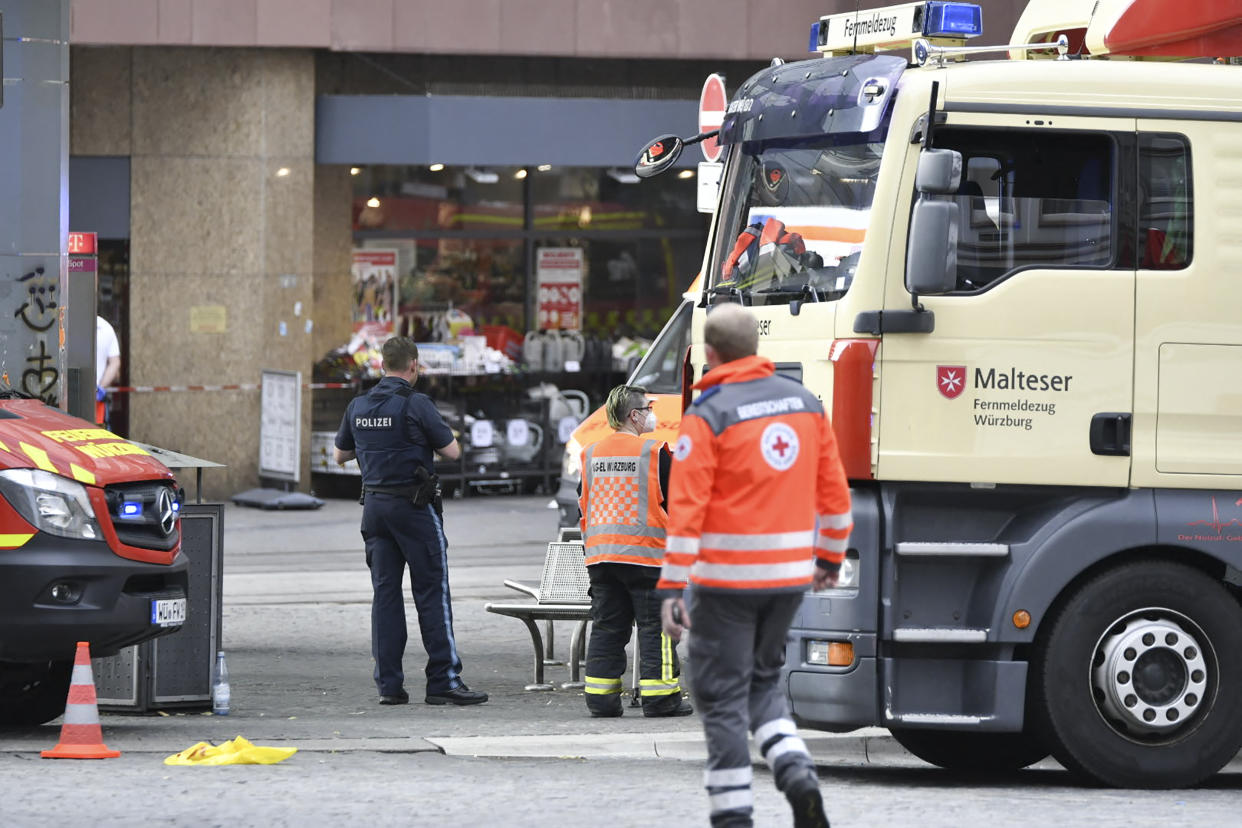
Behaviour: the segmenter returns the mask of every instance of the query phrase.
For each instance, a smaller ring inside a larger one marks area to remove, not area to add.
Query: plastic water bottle
[[[230,707],[230,687],[228,679],[228,672],[223,651],[218,651],[213,677],[212,692],[212,711],[214,715],[228,715]]]

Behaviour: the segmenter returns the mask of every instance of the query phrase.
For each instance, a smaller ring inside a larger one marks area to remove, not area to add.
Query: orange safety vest
[[[585,448],[582,457],[582,486],[579,504],[587,565],[609,562],[659,567],[663,558],[668,517],[661,503],[661,489],[659,479],[659,456],[666,443],[619,431]]]
[[[832,430],[819,400],[798,382],[775,374],[770,360],[753,355],[716,367],[694,386],[704,391],[683,415],[670,479],[668,540],[659,589],[681,589],[689,582],[710,589],[800,591],[812,582],[817,557],[830,569],[843,563],[852,525],[849,488]]]
[[[806,252],[805,244],[801,235],[787,231],[784,223],[774,218],[767,218],[762,225],[757,223],[748,226],[740,233],[730,254],[723,267],[721,283],[740,288],[749,285],[753,278],[744,284],[730,284],[737,281],[740,276],[739,272],[753,266],[753,261],[768,244],[780,245],[790,255],[798,257]]]

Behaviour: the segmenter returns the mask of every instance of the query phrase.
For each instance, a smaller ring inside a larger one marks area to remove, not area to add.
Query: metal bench
[[[565,663],[555,657],[555,635],[554,620],[545,619],[544,626],[544,646],[545,652],[542,663],[546,666],[559,666]],[[538,600],[540,584],[539,580],[507,579],[503,582],[506,587]],[[582,542],[581,531],[576,527],[560,527],[558,531],[557,542]]]
[[[580,542],[553,542],[548,545],[542,576],[538,586],[522,581],[505,581],[505,585],[536,598],[533,602],[511,603],[487,603],[484,608],[489,612],[518,618],[527,626],[534,650],[534,680],[524,688],[530,690],[553,690],[554,685],[545,681],[545,642],[535,621],[548,621],[549,638],[546,653],[547,663],[553,663],[551,621],[572,620],[578,622],[571,639],[569,655],[570,681],[562,685],[566,688],[582,686],[581,667],[585,657],[585,629],[590,616],[589,580],[585,564],[584,548]]]

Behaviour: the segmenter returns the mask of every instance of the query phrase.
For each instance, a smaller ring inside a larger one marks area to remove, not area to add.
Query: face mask
[[[657,425],[657,417],[653,411],[647,411],[644,423],[644,431],[648,432],[656,430]]]

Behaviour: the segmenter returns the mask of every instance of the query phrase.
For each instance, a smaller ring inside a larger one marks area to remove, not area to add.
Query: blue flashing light
[[[120,516],[128,518],[140,516],[143,509],[143,505],[141,501],[123,501],[121,508]]]
[[[810,28],[810,34],[809,38],[808,51],[812,53],[817,53],[820,45],[820,32],[822,21],[815,21]]]
[[[172,506],[174,513],[179,513],[182,504],[178,501],[174,501]]]
[[[982,34],[982,11],[980,6],[972,3],[948,2],[941,0],[931,0],[927,4],[924,19],[923,36],[928,37],[942,37],[965,38],[975,37]]]

